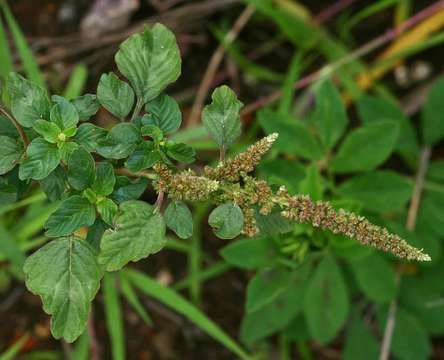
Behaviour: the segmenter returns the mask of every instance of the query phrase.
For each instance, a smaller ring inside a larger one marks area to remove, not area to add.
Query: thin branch
[[[294,84],[294,89],[298,90],[304,88],[314,82],[328,76],[341,67],[371,52],[394,39],[399,35],[429,17],[433,15],[439,10],[444,7],[444,0],[440,0],[422,10],[398,26],[393,28],[340,59],[330,64],[325,65],[320,69],[312,73],[301,79]],[[277,90],[271,94],[261,98],[245,107],[242,112],[242,116],[246,116],[267,105],[273,103],[279,99],[283,94],[281,90]]]
[[[14,125],[18,132],[24,144],[25,148],[29,145],[29,140],[26,134],[21,126],[11,114],[1,105],[0,106],[0,113],[1,113]]]
[[[140,113],[142,109],[143,105],[143,100],[142,98],[138,98],[130,121],[133,122],[135,119]]]
[[[142,171],[135,173],[134,173],[129,170],[125,168],[118,168],[114,170],[115,173],[119,175],[122,175],[135,178],[142,177],[152,180],[154,180],[158,178],[158,177],[155,173],[147,171]]]
[[[88,318],[88,322],[87,324],[88,330],[88,334],[90,338],[90,359],[93,360],[99,360],[100,358],[100,347],[97,339],[94,324],[93,309],[91,306],[91,311]]]
[[[406,229],[411,232],[413,232],[416,225],[416,221],[420,203],[422,191],[423,191],[425,178],[426,174],[429,164],[431,153],[431,147],[425,146],[421,153],[419,167],[418,172],[416,177],[414,190],[408,213],[406,225]]]
[[[319,24],[323,23],[327,21],[333,17],[346,8],[351,6],[357,0],[340,0],[335,2],[330,6],[319,13],[313,20],[315,24]]]
[[[155,204],[156,205],[154,205],[157,211],[160,212],[163,204],[164,198],[165,193],[163,188],[160,188],[158,194]]]
[[[413,232],[415,229],[417,216],[424,186],[424,182],[431,156],[431,147],[425,146],[422,150],[419,162],[419,166],[415,182],[413,193],[408,212],[406,224],[406,228],[409,232]],[[388,314],[380,351],[379,360],[388,360],[390,353],[391,343],[396,322],[396,317],[398,304],[398,300],[396,298],[391,301]],[[396,283],[398,288],[402,276],[400,267],[396,275]]]
[[[255,7],[252,5],[248,5],[235,22],[231,30],[226,35],[224,39],[212,56],[206,70],[196,95],[195,101],[192,107],[187,124],[192,125],[198,123],[199,116],[213,79],[224,57],[226,49],[237,37],[255,11]]]

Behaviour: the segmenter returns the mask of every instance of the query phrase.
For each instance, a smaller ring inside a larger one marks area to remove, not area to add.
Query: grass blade
[[[88,71],[86,66],[82,64],[78,64],[72,71],[69,78],[68,83],[64,91],[63,96],[69,100],[81,95],[85,86],[87,79],[88,75]]]
[[[125,360],[125,346],[122,315],[121,308],[116,285],[116,277],[114,274],[106,273],[103,279],[103,288],[104,298],[105,314],[108,332],[110,336],[112,348],[112,356],[114,360]]]
[[[0,251],[10,262],[14,273],[18,278],[22,278],[23,274],[22,270],[25,259],[24,253],[17,244],[15,236],[12,235],[3,224],[4,223],[0,222]]]
[[[5,17],[7,23],[10,30],[16,46],[17,50],[22,61],[23,66],[28,79],[36,83],[45,88],[46,88],[46,84],[35,57],[30,49],[24,36],[20,28],[12,14],[8,5],[6,1],[2,0],[0,3],[2,7]]]
[[[294,95],[295,90],[293,85],[299,77],[301,72],[302,64],[305,53],[299,50],[295,52],[295,53],[289,66],[282,88],[283,95],[279,103],[278,111],[283,114],[289,114]]]
[[[152,320],[143,306],[140,302],[131,284],[127,280],[124,276],[120,276],[120,286],[122,293],[128,302],[138,314],[145,322],[148,326],[152,326]]]
[[[0,355],[0,360],[14,360],[22,348],[25,344],[29,337],[30,336],[26,334],[23,336],[17,341],[7,350],[1,354]]]
[[[8,44],[5,28],[1,18],[0,19],[0,76],[3,77],[8,76],[9,72],[13,71],[13,63],[11,53]]]
[[[143,292],[170,307],[187,318],[205,332],[229,349],[239,357],[244,360],[251,360],[252,358],[228,335],[217,325],[196,307],[175,291],[160,284],[148,276],[142,273],[132,269],[127,269],[122,272],[131,283]]]
[[[211,266],[206,269],[202,269],[198,275],[200,282],[202,282],[218,276],[232,269],[232,265],[229,264],[224,261],[220,261]],[[190,276],[188,276],[182,280],[177,282],[173,286],[175,290],[181,290],[185,288],[190,286],[191,280]]]

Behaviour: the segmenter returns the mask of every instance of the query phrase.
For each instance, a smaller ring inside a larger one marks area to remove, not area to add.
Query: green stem
[[[188,256],[189,284],[189,290],[191,299],[196,306],[200,303],[201,289],[201,242],[202,236],[201,225],[205,215],[207,211],[208,205],[196,205],[196,210],[193,222],[194,222],[194,232],[191,238],[190,249]]]
[[[299,341],[297,344],[298,351],[300,356],[302,360],[312,360],[312,355],[309,346],[305,343],[307,342]]]
[[[139,98],[138,98],[130,121],[133,122],[135,119],[140,113],[142,109],[143,105],[143,99]]]
[[[286,335],[280,332],[279,337],[279,359],[282,360],[290,360],[291,358],[291,353],[290,342]]]
[[[29,140],[26,134],[21,126],[9,112],[1,105],[0,106],[0,113],[1,113],[14,125],[24,144],[25,150],[29,144]]]

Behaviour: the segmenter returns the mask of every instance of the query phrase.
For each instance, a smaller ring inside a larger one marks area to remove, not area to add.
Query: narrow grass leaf
[[[122,316],[121,306],[117,290],[116,277],[112,274],[106,274],[103,279],[103,285],[104,301],[106,322],[109,335],[111,339],[112,355],[113,360],[125,360],[125,347],[124,328]]]
[[[252,359],[239,345],[216,324],[197,308],[175,291],[160,284],[151,278],[138,271],[130,269],[126,269],[124,272],[124,276],[139,289],[146,294],[160,301],[186,317],[204,331],[229,349],[243,360]]]

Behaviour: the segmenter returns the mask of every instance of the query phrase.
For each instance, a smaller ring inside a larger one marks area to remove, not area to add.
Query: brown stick
[[[365,55],[396,38],[400,34],[404,32],[435,13],[435,12],[444,7],[444,0],[440,0],[422,10],[398,26],[391,29],[347,55],[333,63],[325,65],[320,69],[312,73],[301,79],[294,84],[294,89],[301,89],[309,85],[315,81],[331,73],[344,65]],[[278,90],[267,96],[263,97],[248,105],[243,109],[242,114],[244,116],[248,115],[263,107],[276,101],[282,96],[282,90]]]
[[[213,79],[224,57],[226,49],[237,37],[255,11],[255,7],[252,5],[248,5],[235,22],[231,30],[226,35],[222,43],[218,47],[212,56],[206,70],[198,90],[188,120],[188,125],[195,125],[199,120],[199,116]]]
[[[412,197],[409,208],[406,224],[406,228],[409,232],[413,232],[415,229],[417,216],[423,190],[425,177],[426,175],[431,155],[431,147],[425,146],[421,153],[419,165]],[[380,351],[379,360],[387,360],[389,359],[391,343],[396,322],[396,318],[398,303],[396,298],[391,301],[388,314]],[[401,269],[398,269],[396,276],[396,283],[398,287],[401,280]]]
[[[88,318],[87,329],[88,327],[88,332],[90,339],[90,359],[93,360],[99,360],[100,358],[100,348],[99,344],[97,340],[94,324],[93,309],[91,305],[91,311]]]
[[[24,144],[25,148],[29,145],[29,140],[26,134],[21,126],[16,120],[4,107],[0,105],[0,113],[1,113],[14,125],[18,132]]]

